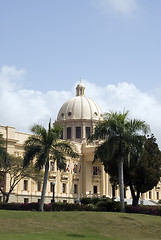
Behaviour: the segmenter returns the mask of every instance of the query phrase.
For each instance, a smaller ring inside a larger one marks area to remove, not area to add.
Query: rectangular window
[[[67,139],[71,139],[71,127],[67,127]]]
[[[50,171],[54,171],[54,161],[50,161]]]
[[[28,198],[24,198],[24,203],[29,203],[29,199]]]
[[[66,193],[66,185],[67,184],[63,183],[62,188],[62,192],[65,193]]]
[[[97,186],[93,186],[93,190],[94,194],[97,194]]]
[[[77,188],[78,188],[76,183],[75,185],[74,183],[74,194],[77,194]]]
[[[151,199],[151,191],[149,191],[149,199]]]
[[[63,131],[61,131],[61,134],[60,139],[63,139]]]
[[[86,138],[89,138],[90,136],[90,127],[86,127]]]
[[[51,181],[50,184],[50,192],[53,192],[53,185]]]
[[[159,200],[159,192],[157,192],[157,200]]]
[[[115,187],[116,186],[112,185],[112,197],[115,198]]]
[[[41,181],[38,181],[37,184],[37,191],[41,191]]]
[[[81,138],[81,127],[76,127],[76,138]]]
[[[28,190],[28,180],[24,180],[24,189],[25,191]]]

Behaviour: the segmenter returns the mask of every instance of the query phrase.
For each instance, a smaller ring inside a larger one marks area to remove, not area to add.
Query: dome
[[[73,119],[80,120],[94,120],[98,121],[103,119],[103,117],[102,112],[99,106],[91,99],[84,96],[84,90],[85,88],[83,84],[78,84],[76,88],[76,97],[71,98],[63,104],[59,111],[57,119],[58,121],[67,120],[75,120]]]

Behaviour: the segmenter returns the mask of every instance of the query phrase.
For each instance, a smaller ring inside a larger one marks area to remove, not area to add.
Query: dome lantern
[[[84,92],[85,88],[83,84],[81,84],[81,83],[77,85],[76,90],[76,96],[84,96]]]

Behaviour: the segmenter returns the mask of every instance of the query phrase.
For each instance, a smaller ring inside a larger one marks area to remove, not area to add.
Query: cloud
[[[124,15],[131,15],[137,10],[138,4],[137,6],[137,1],[135,0],[91,0],[96,6],[102,8],[102,9],[107,11],[120,13]]]
[[[35,123],[42,124],[46,127],[50,118],[51,118],[54,123],[60,108],[64,102],[75,95],[75,88],[78,82],[75,83],[75,86],[71,86],[71,91],[49,91],[45,93],[38,91],[24,89],[22,80],[26,71],[22,69],[18,70],[14,67],[8,67],[6,66],[1,69],[0,74],[0,125],[6,125],[15,127],[16,131],[29,132],[29,126]],[[85,95],[93,99],[101,108],[103,112],[107,112],[111,110],[118,111],[129,110],[130,117],[145,120],[150,125],[152,134],[154,133],[158,141],[160,147],[161,149],[161,127],[160,123],[161,115],[161,99],[153,94],[147,92],[143,92],[136,88],[134,84],[125,82],[120,83],[117,85],[112,85],[100,86],[83,79],[82,81],[85,86]]]
[[[14,90],[16,87],[17,89],[21,87],[22,85],[23,76],[25,75],[25,70],[23,69],[18,70],[14,67],[3,66],[0,72],[0,88],[4,90]]]
[[[0,125],[7,125],[16,127],[17,131],[29,132],[29,126],[35,123],[42,124],[46,126],[50,118],[54,121],[56,119],[57,113],[60,107],[64,102],[66,100],[71,97],[71,93],[63,91],[59,92],[55,91],[50,91],[43,93],[39,91],[29,90],[23,89],[23,83],[22,81],[25,73],[24,69],[18,70],[14,67],[5,66],[1,68],[0,75]]]
[[[129,110],[129,117],[146,121],[147,124],[150,125],[151,131],[156,137],[161,149],[161,127],[160,123],[161,115],[161,100],[151,93],[143,92],[136,88],[134,84],[132,84],[125,82],[120,83],[117,85],[107,85],[103,87],[98,86],[85,80],[84,83],[86,87],[86,95],[90,97],[96,101],[100,106],[103,112],[118,111]]]

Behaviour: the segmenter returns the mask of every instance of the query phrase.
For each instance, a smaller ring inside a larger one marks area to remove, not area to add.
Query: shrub
[[[86,197],[80,199],[81,204],[86,205],[87,205],[92,203],[92,199],[90,198],[84,198]]]
[[[18,203],[12,203],[0,202],[0,209],[11,210],[20,210],[20,207]]]
[[[96,205],[100,200],[100,198],[96,197],[94,197],[91,199],[92,203],[92,204]]]
[[[126,212],[129,213],[136,213],[143,214],[154,215],[161,216],[161,207],[155,206],[140,206],[136,207],[128,205],[127,207],[126,205]]]
[[[97,205],[97,210],[100,211],[115,212],[119,212],[121,208],[120,203],[121,202],[111,201],[106,200],[108,201],[102,200],[104,201],[100,201]]]
[[[78,204],[66,203],[60,202],[56,202],[52,204],[52,211],[76,211],[81,210],[81,206]]]

